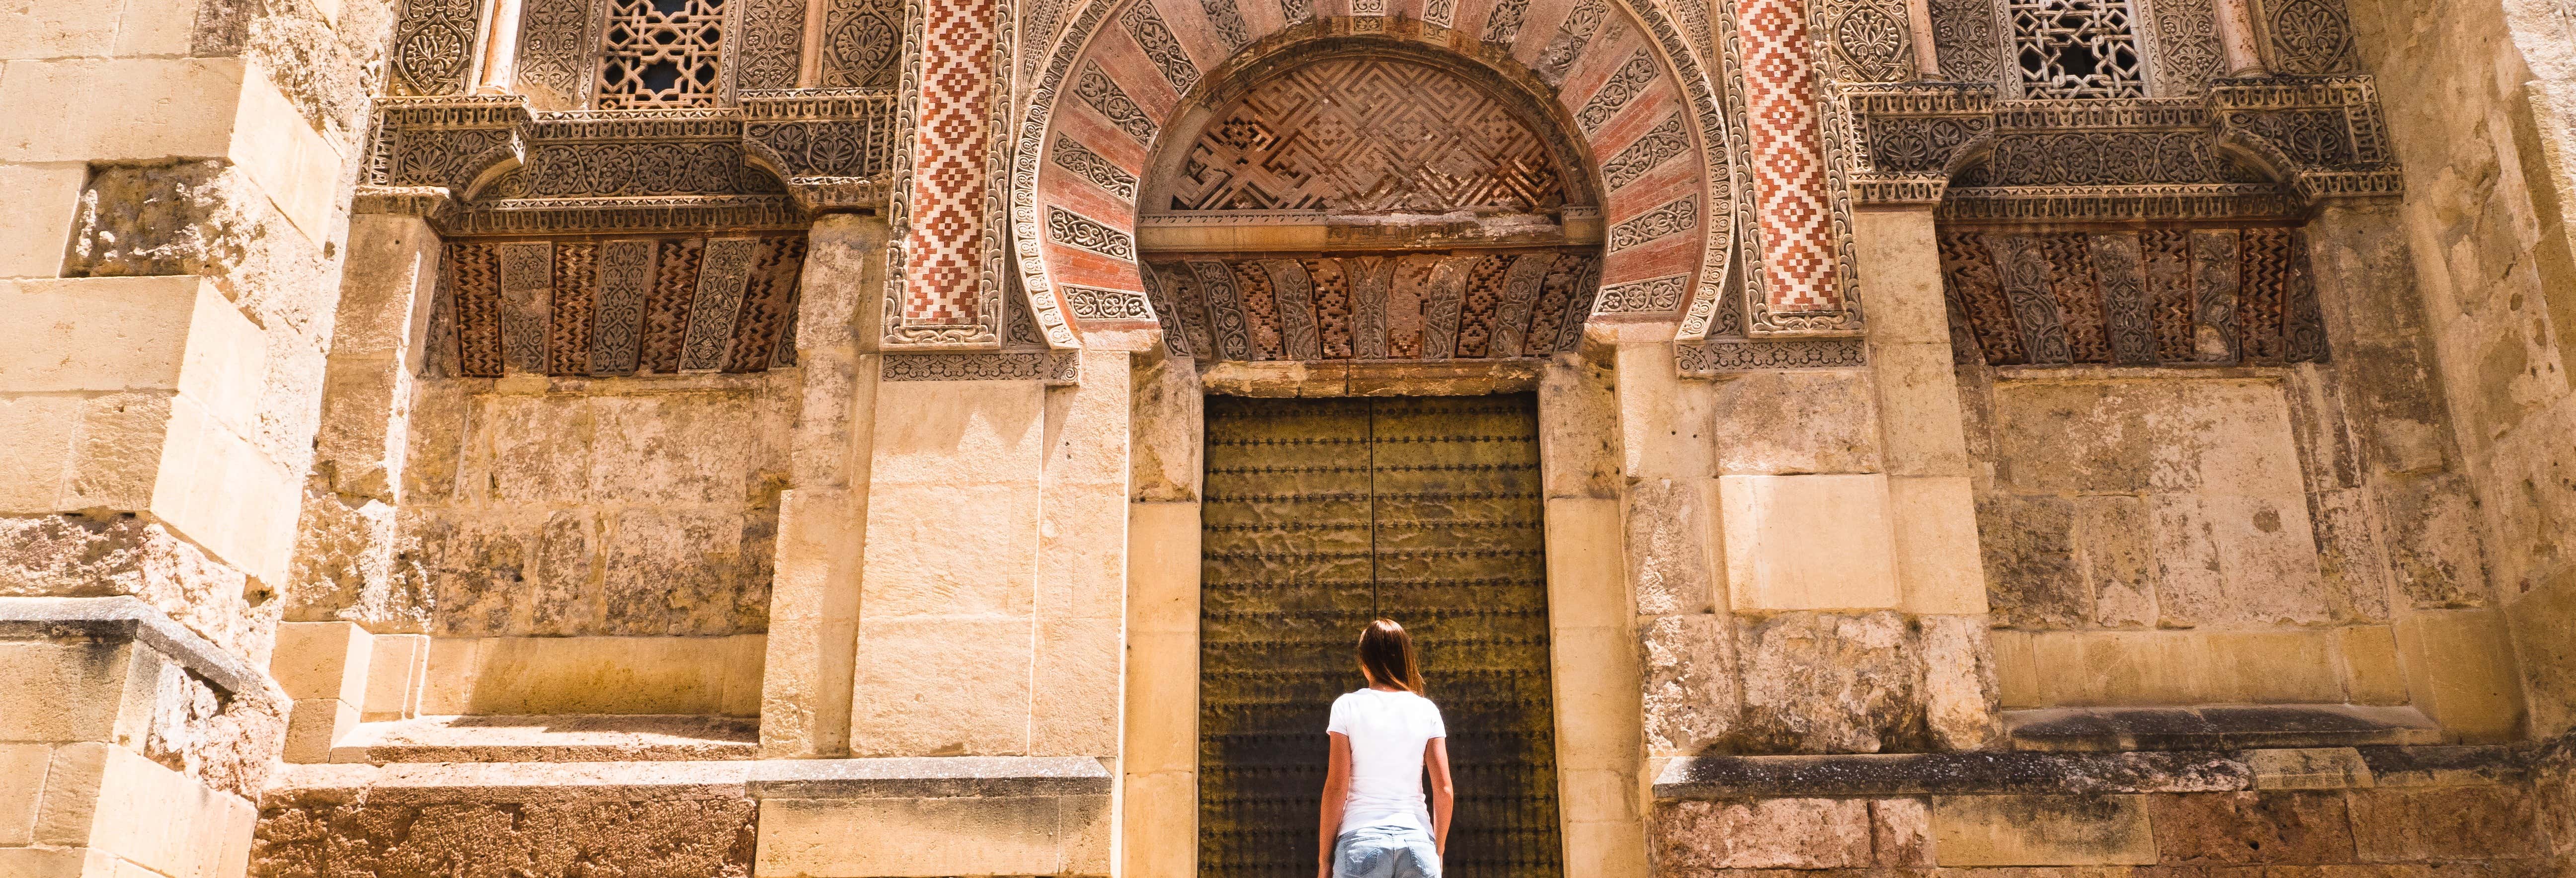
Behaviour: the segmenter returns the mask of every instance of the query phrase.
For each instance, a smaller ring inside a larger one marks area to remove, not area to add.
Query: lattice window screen
[[[2025,98],[2137,98],[2146,96],[2146,79],[2139,36],[2129,0],[2007,0],[2006,12],[2012,28],[2016,61]]]
[[[726,0],[609,0],[595,104],[601,110],[713,106],[717,103],[722,80],[721,61]]]

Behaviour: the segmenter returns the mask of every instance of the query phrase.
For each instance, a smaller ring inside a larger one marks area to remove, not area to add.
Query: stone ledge
[[[150,604],[131,596],[104,597],[0,597],[0,639],[55,639],[134,640],[149,646],[231,694],[262,690],[268,686],[268,675],[205,638],[190,631]]]
[[[2526,744],[2511,745],[2361,747],[2358,751],[2378,787],[2457,786],[2519,783],[2529,779],[2536,762],[2545,757],[2545,746]]]
[[[2327,752],[2322,750],[2262,748],[2237,751],[2163,751],[2108,753],[2003,752],[1689,757],[1669,760],[1655,779],[1652,790],[1657,801],[1946,795],[2085,795],[2513,785],[2527,781],[2544,753],[2540,746],[2523,744],[2476,746],[2395,746],[2332,748],[2359,762],[2358,770],[2336,776],[2303,777],[2293,786],[2266,774],[2285,758]]]
[[[2047,752],[2094,752],[2435,745],[2445,740],[2439,727],[2414,708],[2340,705],[2273,705],[2259,706],[2140,708],[2059,708],[2007,711],[2002,714],[2012,750]]]
[[[817,760],[728,760],[677,762],[499,762],[287,765],[263,795],[264,806],[341,804],[522,803],[615,799],[628,800],[714,798],[789,799],[928,799],[1018,797],[1106,796],[1114,779],[1098,759],[1087,757],[919,757]]]
[[[325,764],[285,766],[262,796],[263,806],[337,804],[541,803],[610,799],[632,800],[714,798],[747,798],[748,761],[708,762],[444,763],[383,765]]]
[[[1652,788],[1658,801],[1769,797],[1904,796],[1934,794],[2076,794],[2233,791],[2252,788],[2253,773],[2243,761],[2225,753],[1976,753],[1806,755],[1788,756],[1705,756],[1671,760],[1657,777]]]
[[[1089,757],[896,757],[818,760],[767,760],[751,763],[749,790],[758,798],[939,798],[1109,795],[1113,778],[1098,759]]]
[[[758,744],[757,719],[698,715],[647,715],[572,714],[568,715],[509,715],[425,716],[414,719],[360,724],[354,735],[331,749],[329,761],[337,763],[553,763],[719,761],[756,759]]]

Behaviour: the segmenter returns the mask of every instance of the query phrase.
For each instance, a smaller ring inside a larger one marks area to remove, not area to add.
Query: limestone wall
[[[2566,620],[2576,615],[2576,559],[2567,541],[2576,528],[2576,470],[2571,470],[2568,437],[2576,432],[2576,390],[2568,371],[2576,344],[2576,269],[2566,213],[2576,193],[2569,108],[2576,95],[2568,8],[2555,0],[2525,0],[2461,6],[2354,0],[2354,22],[2365,64],[2410,84],[2383,93],[2395,146],[2405,165],[2408,196],[2398,213],[2420,288],[2423,327],[2439,363],[2435,379],[2457,416],[2456,439],[2480,503],[2476,514],[2499,599],[2525,679],[2532,734],[2550,737],[2576,725],[2576,638]]]
[[[2230,375],[2039,372],[2016,374],[1973,365],[1962,369],[1973,451],[1983,468],[1978,510],[2005,707],[2219,703],[2407,703],[2383,577],[2328,575],[2317,523],[2311,515],[2286,375],[2252,370]]]
[[[567,636],[714,636],[765,632],[779,490],[786,484],[786,435],[798,401],[795,370],[754,374],[632,379],[490,381],[451,378],[426,381],[412,421],[409,491],[402,515],[405,542],[415,542],[430,633],[440,637]]]

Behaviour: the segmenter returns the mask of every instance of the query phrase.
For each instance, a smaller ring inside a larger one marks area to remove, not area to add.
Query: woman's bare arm
[[[1345,807],[1351,780],[1351,750],[1349,738],[1341,732],[1329,733],[1330,745],[1328,772],[1323,791],[1319,819],[1319,837],[1318,878],[1330,878],[1335,843]]]
[[[1444,738],[1431,738],[1426,746],[1425,761],[1431,784],[1431,801],[1436,849],[1445,858],[1445,846],[1452,820],[1455,793]]]

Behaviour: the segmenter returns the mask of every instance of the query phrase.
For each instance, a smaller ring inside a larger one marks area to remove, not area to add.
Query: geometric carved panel
[[[794,364],[792,319],[807,241],[802,234],[760,236],[529,240],[468,239],[448,242],[440,293],[454,326],[435,343],[455,352],[455,374],[464,377],[498,377],[506,372],[576,376],[655,375],[705,371],[750,372]]]
[[[2133,98],[2145,96],[2145,76],[2136,30],[2128,0],[2007,0],[2025,98]]]
[[[632,109],[714,106],[720,86],[719,69],[726,0],[609,0],[596,104],[599,109]]]
[[[1547,356],[1577,343],[1598,289],[1600,256],[1590,247],[1525,252],[1449,255],[1330,256],[1286,253],[1158,260],[1144,266],[1171,352],[1211,360],[1261,361],[1510,359]]]
[[[2303,231],[2277,227],[2084,232],[1941,231],[1938,238],[1956,357],[1962,362],[2023,366],[2094,364],[2134,366],[2222,366],[2322,362],[2328,357],[2323,322]]]
[[[1311,64],[1268,79],[1217,114],[1194,145],[1168,206],[1172,210],[1305,210],[1442,212],[1483,208],[1523,213],[1555,209],[1565,202],[1564,185],[1547,142],[1500,100],[1464,78],[1427,65],[1383,58],[1345,58]]]

